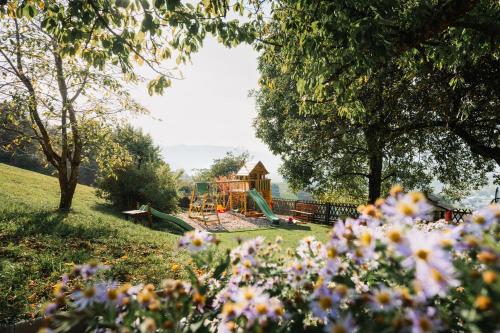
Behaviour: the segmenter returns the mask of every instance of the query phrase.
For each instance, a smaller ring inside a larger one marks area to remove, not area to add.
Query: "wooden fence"
[[[329,203],[322,203],[314,201],[305,201],[277,198],[272,198],[272,209],[274,213],[281,215],[286,215],[290,216],[294,215],[292,210],[297,209],[297,204],[305,204],[309,206],[313,206],[312,210],[314,213],[311,219],[311,222],[321,224],[331,225],[340,218],[351,217],[356,217],[359,215],[356,205],[349,204]],[[457,223],[465,219],[466,216],[472,213],[472,211],[465,209],[456,209],[452,211],[452,216],[451,220],[453,223]],[[179,206],[183,208],[189,208],[189,197],[180,198]]]
[[[452,222],[457,223],[464,220],[466,215],[470,215],[472,212],[471,210],[463,209],[454,209],[456,210],[452,210]]]
[[[313,209],[310,209],[313,214],[310,222],[321,224],[331,225],[340,218],[351,217],[357,217],[359,214],[357,210],[357,205],[332,203],[322,203],[314,201],[290,200],[287,199],[273,198],[273,210],[276,214],[293,216],[292,210],[297,209],[297,204],[306,205]]]

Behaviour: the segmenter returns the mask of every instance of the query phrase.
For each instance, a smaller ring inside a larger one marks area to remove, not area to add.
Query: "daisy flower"
[[[439,321],[435,317],[436,310],[430,306],[424,314],[420,311],[411,309],[407,311],[407,317],[411,323],[411,333],[426,333],[439,331],[442,328]]]
[[[387,287],[383,286],[375,290],[374,290],[370,298],[370,307],[375,311],[389,311],[395,308],[400,306],[402,303],[398,293],[394,290]]]
[[[353,333],[358,331],[358,329],[355,324],[350,314],[346,315],[348,316],[338,318],[333,322],[324,327],[325,328],[324,332],[327,333]]]
[[[195,253],[206,250],[209,246],[214,243],[215,237],[210,233],[206,231],[200,230],[196,230],[185,233],[184,235],[179,241],[179,247],[188,249],[189,252]]]
[[[382,211],[384,212],[385,216],[390,218],[397,222],[410,223],[417,219],[428,220],[430,219],[433,208],[427,201],[421,192],[411,192],[405,195],[400,194],[395,197],[394,196],[390,196],[381,207]]]
[[[98,285],[94,286],[89,286],[82,290],[75,291],[71,296],[74,305],[77,309],[79,311],[83,310],[88,307],[97,302],[99,302],[105,292],[103,285]]]
[[[324,283],[322,283],[315,288],[313,295],[313,300],[311,303],[311,308],[312,312],[315,317],[320,319],[325,322],[328,322],[328,317],[336,317],[338,304],[342,298],[342,294],[329,287]]]

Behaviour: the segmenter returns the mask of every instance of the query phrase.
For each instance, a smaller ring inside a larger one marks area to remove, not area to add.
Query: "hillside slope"
[[[58,184],[55,178],[1,164],[0,165],[0,323],[15,321],[35,316],[42,304],[50,299],[51,286],[58,281],[62,274],[69,271],[73,264],[86,263],[92,259],[112,265],[111,269],[107,274],[121,280],[130,280],[135,282],[150,281],[156,284],[166,277],[174,277],[183,272],[172,272],[172,263],[185,261],[186,256],[175,249],[177,235],[152,230],[140,225],[125,221],[117,212],[105,206],[103,201],[96,198],[93,189],[79,184],[74,200],[73,211],[66,215],[55,212],[58,201]]]
[[[187,254],[176,248],[178,235],[171,234],[160,221],[155,221],[153,230],[141,225],[126,221],[120,213],[105,205],[104,201],[96,198],[93,188],[78,184],[74,200],[73,210],[67,215],[56,212],[59,191],[57,179],[0,163],[0,324],[12,322],[37,316],[44,303],[51,299],[51,289],[64,273],[69,272],[74,265],[96,261],[110,265],[111,269],[106,272],[107,277],[134,283],[153,283],[157,285],[165,278],[185,278],[184,266],[190,262]],[[219,254],[223,255],[226,249],[236,246],[239,239],[247,239],[262,236],[272,241],[278,236],[283,237],[283,248],[295,247],[299,239],[311,235],[326,241],[329,227],[314,224],[291,226],[284,224],[274,227],[216,233],[221,242]]]

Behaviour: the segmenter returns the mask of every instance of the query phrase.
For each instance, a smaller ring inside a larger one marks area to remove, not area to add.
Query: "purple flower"
[[[358,331],[358,328],[353,320],[351,315],[349,313],[348,315],[344,317],[340,317],[336,319],[325,327],[325,333],[340,333],[338,332],[347,333],[353,333]]]
[[[375,311],[389,311],[395,308],[400,306],[402,303],[399,293],[392,289],[383,286],[378,289],[374,290],[370,298],[370,307]]]
[[[408,233],[408,237],[410,244],[411,256],[406,259],[401,263],[407,267],[414,267],[416,271],[416,277],[417,283],[426,297],[431,297],[437,295],[444,296],[449,287],[458,285],[458,282],[454,277],[455,272],[451,260],[451,255],[449,251],[445,251],[441,244],[441,235],[437,232],[425,232],[414,229]]]
[[[214,236],[210,233],[206,231],[200,230],[196,230],[185,233],[184,235],[179,241],[179,247],[188,249],[189,252],[195,253],[203,251],[207,249],[215,240]]]
[[[436,312],[434,308],[428,307],[426,313],[422,313],[421,311],[410,309],[407,313],[407,317],[411,323],[411,333],[427,333],[439,331],[441,329],[441,325],[438,319],[435,318],[435,314]]]
[[[387,198],[384,204],[382,204],[381,208],[386,217],[390,218],[397,222],[410,223],[417,219],[429,220],[430,219],[433,208],[427,201],[422,193],[418,192],[412,192],[403,195],[399,194],[396,196],[391,196]]]
[[[78,276],[80,276],[85,280],[86,280],[97,274],[100,271],[109,269],[109,266],[97,264],[98,263],[91,263],[87,264],[74,266],[73,273]]]
[[[333,318],[337,316],[338,307],[339,303],[343,296],[342,294],[329,287],[325,283],[321,283],[320,285],[316,287],[312,296],[313,300],[310,305],[312,313],[316,318],[318,318],[324,322],[328,322],[329,318]]]

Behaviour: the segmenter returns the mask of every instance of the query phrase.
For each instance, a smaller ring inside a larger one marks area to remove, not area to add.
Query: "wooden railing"
[[[357,205],[336,203],[322,203],[314,201],[288,200],[290,199],[272,198],[272,208],[274,213],[281,215],[287,215],[292,216],[293,214],[292,210],[297,210],[297,205],[307,204],[315,208],[310,210],[314,212],[311,222],[321,224],[331,225],[340,218],[351,217],[355,217],[359,216],[357,209]],[[467,209],[456,209],[452,211],[451,223],[457,223],[465,219],[466,216],[472,213],[472,211]]]
[[[235,180],[223,181],[217,182],[217,184],[221,190],[249,190],[250,188],[254,188],[258,191],[269,191],[271,188],[271,179],[258,179],[256,180]]]
[[[250,180],[250,182],[251,188],[253,184],[253,186],[257,191],[262,192],[266,192],[271,190],[271,180],[269,179],[262,179],[260,180]]]

